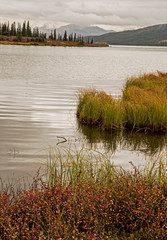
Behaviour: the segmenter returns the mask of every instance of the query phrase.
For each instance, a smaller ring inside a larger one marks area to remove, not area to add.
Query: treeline
[[[2,36],[12,37],[10,36],[14,36],[17,37],[12,40],[14,41],[22,41],[24,36],[24,38],[27,37],[27,40],[43,42],[46,38],[46,33],[40,32],[39,27],[31,28],[29,21],[24,21],[22,25],[21,23],[16,24],[16,22],[13,22],[10,26],[9,22],[7,23],[1,23],[0,26],[0,35],[1,40],[5,40],[6,39]]]
[[[66,29],[63,35],[57,33],[56,29],[51,30],[51,32],[48,38],[47,37],[46,33],[39,31],[41,30],[37,27],[31,28],[29,21],[24,21],[23,24],[14,22],[12,24],[8,23],[10,22],[0,23],[0,39],[1,41],[6,40],[18,41],[19,42],[25,41],[30,42],[28,41],[37,42],[47,42],[47,40],[60,41],[65,41],[78,42],[82,44],[84,43],[84,41],[83,36],[79,35],[75,34],[77,33],[72,33],[69,35],[68,36]],[[93,43],[93,39],[90,40],[90,42],[88,38],[88,43]]]
[[[59,34],[57,34],[56,29],[53,30],[51,30],[51,34],[49,35],[49,39],[53,40],[66,41],[79,42],[83,42],[84,44],[83,36],[79,35],[77,37],[77,35],[75,32],[74,34],[72,33],[68,36],[66,29],[63,35]]]

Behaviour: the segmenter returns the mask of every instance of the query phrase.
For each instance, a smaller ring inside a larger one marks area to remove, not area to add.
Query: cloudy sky
[[[25,20],[30,20],[31,26],[41,26],[45,24],[49,27],[57,27],[71,23],[75,24],[94,25],[100,26],[106,29],[112,29],[118,31],[129,29],[133,29],[146,26],[164,23],[167,23],[167,0],[0,0],[0,21],[3,22],[9,20],[10,22],[14,21],[18,22],[22,22]]]

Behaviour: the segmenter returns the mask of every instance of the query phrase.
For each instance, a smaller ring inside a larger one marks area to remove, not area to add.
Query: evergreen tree
[[[22,30],[21,25],[22,24],[18,23],[17,31],[17,35],[21,35],[22,34]]]
[[[62,39],[62,37],[59,33],[58,35],[58,40],[61,41]]]
[[[74,37],[74,42],[76,42],[77,37],[75,32]]]
[[[12,36],[16,36],[16,23],[14,21],[11,25],[10,35]]]
[[[8,20],[7,29],[7,34],[6,35],[10,36],[10,29],[9,22]]]
[[[53,33],[51,29],[51,33],[49,37],[52,41],[53,38]]]
[[[27,31],[26,29],[27,33],[27,36],[30,37],[32,36],[31,28],[28,20],[27,25]]]
[[[69,41],[73,41],[73,34],[72,32],[69,36]]]
[[[79,34],[76,41],[79,42],[83,41],[82,40],[81,34],[80,36]]]
[[[22,36],[27,36],[26,25],[26,21],[23,22],[22,31]]]
[[[63,41],[67,41],[68,40],[67,37],[67,31],[65,30],[63,38]]]
[[[57,38],[56,33],[56,29],[54,29],[54,34],[53,37],[55,41]]]
[[[32,33],[33,37],[39,37],[39,29],[40,28],[36,27],[34,28],[33,29],[33,35]]]
[[[6,23],[2,23],[2,35],[7,35],[7,24]]]

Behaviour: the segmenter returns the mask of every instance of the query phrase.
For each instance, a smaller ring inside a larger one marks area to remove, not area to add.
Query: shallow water
[[[13,175],[17,176],[29,175],[33,176],[42,161],[46,160],[47,151],[46,150],[50,144],[55,145],[62,140],[58,137],[62,136],[66,138],[67,142],[58,145],[67,146],[73,144],[77,147],[86,146],[101,149],[105,149],[112,152],[112,160],[115,164],[128,168],[130,160],[136,165],[141,164],[145,164],[146,159],[165,150],[166,140],[166,136],[154,136],[136,135],[128,133],[119,133],[109,134],[93,129],[86,128],[78,125],[75,114],[77,101],[77,93],[79,89],[93,87],[114,95],[119,95],[127,77],[157,70],[162,71],[166,71],[167,59],[167,48],[155,47],[121,47],[117,46],[106,48],[41,47],[37,46],[20,46],[0,45],[0,154],[0,176],[7,178]]]

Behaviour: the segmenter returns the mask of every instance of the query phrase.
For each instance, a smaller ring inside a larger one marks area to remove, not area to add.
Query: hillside
[[[143,28],[141,29],[124,31],[120,32],[115,32],[109,33],[99,36],[97,36],[93,37],[94,43],[95,42],[103,42],[107,43],[111,45],[131,45],[150,46],[167,46],[167,24],[160,24],[162,25],[157,25]],[[85,41],[87,41],[87,38],[85,38]],[[92,36],[90,36],[91,37],[92,39]]]
[[[86,36],[91,35],[93,36],[105,34],[110,32],[114,32],[111,30],[109,31],[105,30],[102,28],[95,26],[83,26],[72,24],[68,24],[70,25],[63,26],[57,29],[57,33],[62,34],[63,34],[66,29],[68,33],[68,34],[75,33],[78,35]]]

